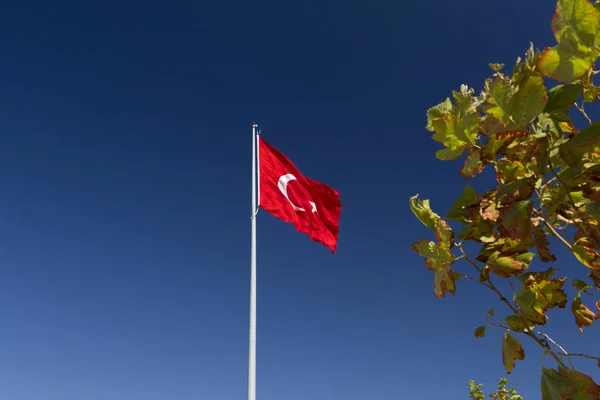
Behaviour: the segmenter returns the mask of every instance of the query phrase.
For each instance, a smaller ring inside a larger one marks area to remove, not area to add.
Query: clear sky
[[[443,1],[269,0],[265,1],[25,1],[4,3],[0,15],[0,390],[0,398],[10,400],[240,400],[246,395],[249,276],[251,123],[258,121],[265,139],[288,156],[304,174],[340,190],[343,205],[338,248],[336,254],[263,211],[258,216],[258,394],[260,400],[466,399],[469,378],[493,387],[503,372],[499,331],[477,341],[472,334],[496,300],[470,282],[459,281],[456,297],[438,300],[433,297],[432,275],[409,246],[421,236],[432,237],[408,209],[408,198],[415,193],[431,198],[433,207],[443,214],[463,187],[459,163],[442,163],[433,158],[437,147],[425,130],[425,112],[465,82],[479,90],[492,62],[514,63],[532,42],[541,47],[555,43],[549,26],[555,3],[541,0]],[[510,379],[528,400],[539,398],[540,353],[525,341],[526,361],[519,363]],[[580,336],[568,311],[563,319],[554,314],[549,329],[571,351],[582,351],[600,331],[594,326]],[[564,269],[576,262],[568,257]]]

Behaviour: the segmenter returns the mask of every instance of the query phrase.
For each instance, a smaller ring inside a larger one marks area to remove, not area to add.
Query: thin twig
[[[538,331],[537,332],[538,334],[543,336],[552,343],[560,349],[565,355],[569,355],[567,351],[560,345],[555,341],[548,335],[542,332]]]
[[[554,236],[564,245],[571,251],[573,251],[571,244],[558,233],[555,229],[544,217],[542,213],[535,211],[536,215],[542,219],[542,220]],[[572,206],[575,207],[575,202],[572,197],[568,189],[566,184],[560,177],[556,172],[550,160],[548,160],[550,168],[550,170],[554,176],[554,177],[564,189],[570,201]],[[550,181],[546,181],[544,185],[547,188]],[[566,231],[566,226],[565,227],[565,233]],[[567,225],[568,226],[569,221]]]
[[[508,281],[511,288],[512,298],[511,298],[514,302],[515,298],[515,292],[514,283],[513,279],[509,279],[509,281]]]
[[[553,236],[554,236],[565,246],[571,251],[573,251],[572,245],[557,232],[554,228],[540,213],[536,211],[535,214],[544,222],[545,226],[549,229]]]
[[[582,103],[580,107],[577,103],[574,103],[575,107],[581,112],[586,119],[590,125],[592,125],[592,121],[588,115],[586,113],[584,109],[583,102]]]
[[[572,369],[575,369],[569,354],[568,353],[564,348],[555,341],[548,335],[542,332],[538,331],[537,332],[538,334],[544,336],[546,340],[550,341],[552,343],[560,349],[564,354],[566,356],[569,363]],[[553,351],[551,350],[547,350],[551,352]]]
[[[477,266],[477,264],[468,257],[464,250],[462,246],[462,243],[456,243],[456,247],[459,249],[462,254],[462,257],[466,260],[480,273],[482,272],[481,268]]]
[[[507,326],[501,324],[497,324],[490,322],[486,319],[489,322],[486,325],[487,326],[498,328],[500,328],[505,330],[509,330],[511,329]]]
[[[569,357],[579,357],[586,358],[591,360],[600,361],[600,357],[591,356],[586,354],[578,353],[571,353],[573,354],[568,354]]]
[[[541,219],[552,234],[554,236],[564,245],[571,251],[573,251],[571,244],[559,234],[549,222],[544,218],[543,214],[538,211],[534,211],[537,216]],[[548,160],[550,164],[550,170],[554,176],[563,187],[570,201],[572,206],[575,207],[575,203],[568,189],[566,184],[555,171],[553,166],[550,160]],[[546,182],[544,186],[548,187],[548,182]]]
[[[569,358],[569,362],[573,368],[573,366],[571,362],[570,357],[580,357],[592,360],[599,361],[600,361],[600,357],[591,356],[586,354],[580,353],[569,353],[560,345],[548,335],[542,332],[538,331],[537,332],[538,334],[543,336],[561,350],[564,354],[566,356]]]
[[[528,326],[527,322],[523,319],[521,315],[513,304],[502,294],[494,284],[489,277],[485,282],[481,282],[483,285],[489,288],[497,294],[500,300],[508,306],[511,310],[521,321],[525,327],[525,332],[522,332],[537,342],[543,349],[548,349],[548,346],[543,343],[540,339]],[[478,267],[476,263],[471,259],[468,256],[465,252],[460,243],[457,243],[456,246],[461,252],[466,260],[478,271],[481,273],[482,269]],[[562,361],[555,353],[550,351],[550,354],[560,366],[566,367]]]
[[[460,276],[473,281],[478,282],[479,282],[479,280],[470,276],[467,275],[463,273],[459,273]]]

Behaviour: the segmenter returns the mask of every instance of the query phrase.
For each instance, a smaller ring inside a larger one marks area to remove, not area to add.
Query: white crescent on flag
[[[279,178],[278,182],[278,186],[281,192],[285,197],[295,211],[300,211],[304,212],[304,209],[295,205],[289,198],[287,191],[287,186],[290,181],[298,179],[292,174],[287,174],[283,175]],[[312,211],[313,213],[317,212],[316,205],[313,201],[309,201],[312,207]]]

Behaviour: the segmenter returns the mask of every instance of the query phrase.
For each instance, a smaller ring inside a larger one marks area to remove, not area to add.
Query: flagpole
[[[249,356],[248,377],[247,400],[256,400],[256,302],[256,230],[257,202],[257,155],[258,151],[257,134],[257,124],[253,124],[252,129],[252,202],[251,235],[251,264],[250,305],[249,328]]]

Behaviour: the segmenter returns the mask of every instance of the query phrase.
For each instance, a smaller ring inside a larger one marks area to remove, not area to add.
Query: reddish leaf
[[[589,308],[582,304],[580,295],[579,293],[573,301],[571,308],[575,318],[575,321],[581,333],[583,331],[583,327],[592,325],[597,318],[597,314],[591,311]]]
[[[536,246],[537,252],[539,257],[542,262],[549,262],[557,260],[555,255],[550,252],[549,247],[549,243],[546,234],[541,228],[537,227],[532,230],[532,231]]]
[[[507,207],[500,208],[500,223],[499,228],[500,232],[503,236],[507,236],[514,239],[517,238],[521,238],[529,235],[531,228],[531,222],[530,218],[533,208],[533,203],[530,201],[520,201]]]
[[[484,163],[481,158],[481,151],[478,149],[473,147],[469,147],[467,156],[463,167],[460,172],[464,179],[472,178],[476,176],[482,172],[484,168],[487,163]]]

